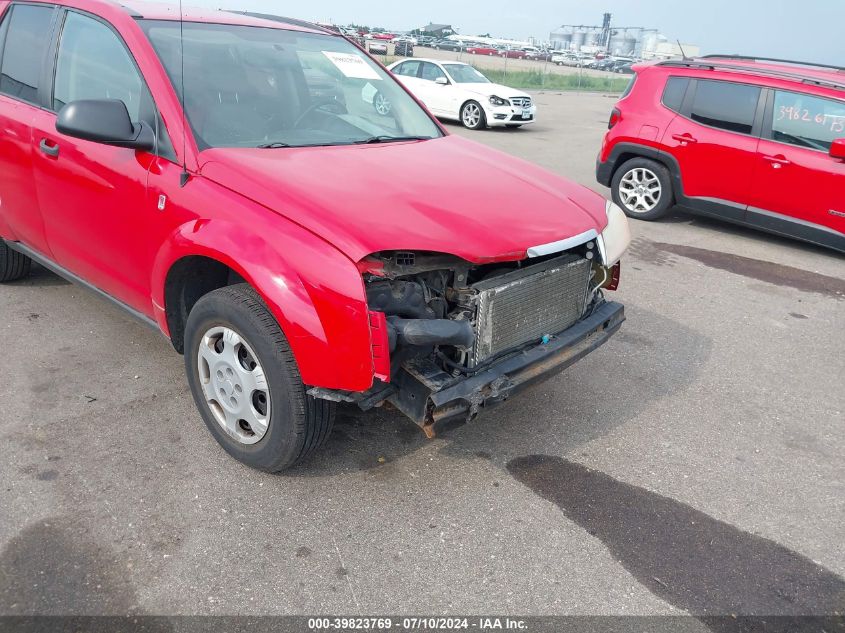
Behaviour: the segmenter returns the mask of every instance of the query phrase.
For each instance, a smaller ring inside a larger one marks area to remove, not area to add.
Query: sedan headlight
[[[490,103],[494,106],[506,106],[510,105],[510,102],[497,96],[494,95],[489,98]]]
[[[608,220],[607,226],[597,240],[599,250],[603,263],[607,267],[611,267],[618,263],[630,244],[631,238],[628,220],[623,210],[611,201],[606,202],[606,212]]]

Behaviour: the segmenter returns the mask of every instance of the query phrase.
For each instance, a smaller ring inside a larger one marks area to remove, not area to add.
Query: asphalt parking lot
[[[845,257],[817,248],[677,213],[657,224],[633,223],[634,243],[624,262],[619,299],[627,305],[628,322],[610,343],[566,372],[440,439],[428,441],[411,422],[388,410],[366,415],[344,408],[326,449],[301,468],[278,477],[251,471],[226,456],[203,426],[186,386],[182,362],[165,339],[84,290],[41,270],[23,282],[0,287],[3,351],[0,361],[0,482],[0,614],[375,614],[825,614],[845,610],[845,316]],[[593,180],[594,160],[613,100],[602,95],[538,94],[539,122],[524,129],[470,133],[452,124],[447,128],[600,190]]]

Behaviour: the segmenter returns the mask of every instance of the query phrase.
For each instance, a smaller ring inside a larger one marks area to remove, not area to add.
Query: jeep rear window
[[[182,61],[179,23],[174,21],[141,21],[141,24],[160,58],[176,90],[184,99],[187,118],[201,149],[216,147],[295,147],[339,145],[413,137],[427,139],[443,136],[440,129],[429,116],[399,85],[386,69],[341,37],[271,28],[218,24],[184,23],[184,96],[182,92]]]
[[[668,108],[676,112],[680,112],[689,82],[689,78],[685,77],[670,77],[668,80],[662,96],[662,103]]]
[[[761,91],[759,87],[722,81],[699,80],[690,114],[691,119],[702,124],[734,132],[748,134],[752,132],[754,120]]]

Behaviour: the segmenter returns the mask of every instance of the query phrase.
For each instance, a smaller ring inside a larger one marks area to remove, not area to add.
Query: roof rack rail
[[[698,59],[724,59],[742,61],[761,61],[779,63],[801,66],[833,70],[845,72],[845,67],[818,63],[784,59],[756,56],[750,56],[734,54],[710,54],[701,57]]]
[[[278,22],[294,26],[316,30],[328,33],[333,33],[332,31],[318,24],[304,20],[272,14],[248,11],[230,10],[224,10],[228,13],[231,13],[261,19]]]
[[[667,66],[707,70],[718,70],[753,74],[797,81],[802,83],[841,90],[845,90],[845,81],[837,81],[811,77],[795,72],[730,64],[717,62],[714,57],[709,60],[702,58],[688,60],[670,60],[659,62],[657,66]]]

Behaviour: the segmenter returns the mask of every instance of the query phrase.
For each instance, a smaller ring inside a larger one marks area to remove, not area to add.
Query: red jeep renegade
[[[534,381],[553,375],[606,342],[625,320],[622,306],[603,297],[618,284],[619,261],[630,239],[623,211],[597,194],[526,163],[449,134],[379,63],[341,36],[297,21],[220,12],[178,12],[168,5],[94,0],[0,2],[0,282],[23,278],[33,260],[103,294],[164,333],[184,356],[189,386],[208,429],[231,455],[254,467],[276,472],[293,464],[317,448],[329,434],[336,402],[356,402],[364,411],[389,402],[433,436],[441,423],[469,418]],[[374,109],[373,93],[391,108]]]
[[[652,221],[664,215],[675,203],[686,210],[845,251],[845,69],[777,60],[760,60],[737,56],[709,56],[701,58],[636,65],[634,79],[612,113],[597,165],[599,183],[611,187],[613,200],[631,217]]]

